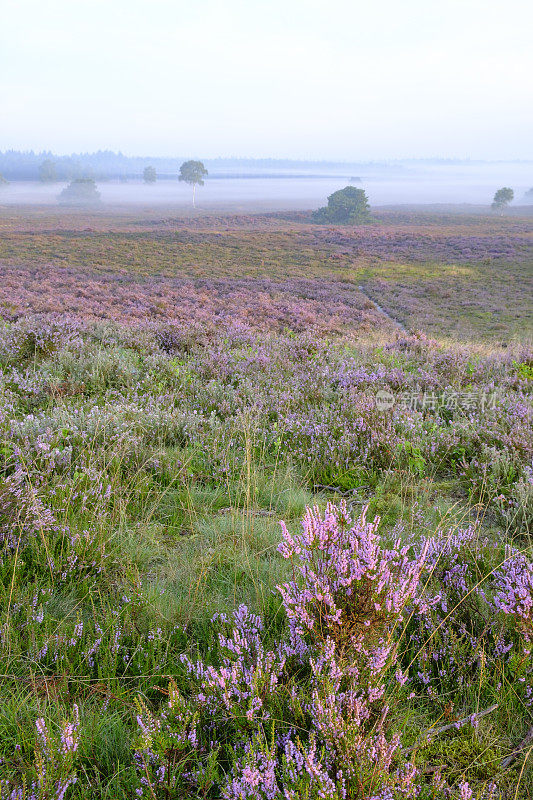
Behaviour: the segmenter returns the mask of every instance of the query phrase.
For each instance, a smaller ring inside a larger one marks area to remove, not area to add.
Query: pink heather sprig
[[[259,617],[250,613],[245,605],[241,605],[234,613],[234,626],[229,635],[219,633],[219,642],[223,652],[221,667],[207,666],[200,660],[193,662],[187,655],[182,655],[181,659],[188,671],[199,683],[195,700],[208,712],[230,714],[235,718],[245,719],[249,722],[258,719],[268,719],[269,713],[264,707],[265,699],[275,691],[285,665],[286,657],[280,650],[274,651],[265,650],[260,634],[262,623]]]
[[[276,775],[276,758],[269,752],[262,742],[255,739],[245,747],[244,757],[236,762],[232,775],[223,791],[222,796],[225,800],[245,800],[250,799],[277,800],[280,796],[278,781]]]
[[[36,727],[42,751],[46,754],[50,751],[50,744],[48,731],[45,720],[41,717],[36,720]]]
[[[470,800],[473,796],[473,792],[469,785],[467,781],[462,781],[459,785],[460,792],[460,796],[461,800]]]
[[[311,702],[302,704],[310,716],[312,727],[320,741],[324,743],[335,764],[342,766],[346,778],[360,785],[369,771],[377,778],[388,779],[393,758],[400,744],[400,737],[398,733],[388,739],[385,733],[385,723],[389,710],[384,700],[386,685],[379,681],[379,676],[371,675],[362,676],[358,669],[338,662],[335,650],[335,642],[328,640],[318,658],[310,660],[312,676],[311,683]]]
[[[344,800],[346,793],[345,781],[341,769],[333,780],[319,750],[315,736],[311,734],[309,744],[305,747],[300,740],[296,744],[290,736],[286,737],[281,753],[277,752],[275,747],[270,748],[259,734],[254,736],[246,746],[243,757],[236,761],[222,794],[223,800],[298,800],[303,797],[315,800]]]
[[[64,721],[61,731],[61,747],[64,754],[75,753],[78,747],[79,710],[77,704],[74,704],[73,708],[74,714],[74,718],[73,722]]]
[[[0,797],[9,800],[43,800],[47,797],[51,800],[65,800],[67,791],[77,780],[73,762],[78,746],[79,713],[77,705],[73,705],[73,721],[64,721],[61,726],[59,737],[49,731],[45,720],[41,717],[36,720],[37,738],[35,757],[33,768],[36,778],[28,785],[14,785],[8,780],[0,779]]]
[[[376,628],[380,635],[395,621],[400,620],[405,607],[415,596],[431,542],[426,541],[414,559],[409,558],[409,548],[397,542],[392,550],[382,548],[378,534],[379,518],[367,523],[365,510],[353,524],[344,503],[338,506],[329,503],[323,516],[317,508],[307,510],[300,533],[293,536],[282,522],[283,541],[278,548],[283,557],[292,562],[293,580],[278,587],[288,617],[300,635],[310,634],[317,639],[333,638],[337,643],[343,641],[357,648],[363,639],[369,639],[365,629]]]

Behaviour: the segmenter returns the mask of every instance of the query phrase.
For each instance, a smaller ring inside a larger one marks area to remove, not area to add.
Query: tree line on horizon
[[[90,177],[96,180],[137,177],[143,173],[144,167],[148,164],[154,167],[160,175],[174,172],[176,162],[185,161],[185,157],[154,157],[128,156],[122,153],[108,150],[100,150],[93,153],[80,153],[68,155],[57,155],[50,151],[27,151],[7,150],[0,153],[0,172],[9,180],[39,180],[39,166],[48,159],[54,163],[58,180],[64,181],[82,177]],[[254,166],[260,168],[302,168],[321,164],[330,168],[348,168],[352,169],[369,165],[362,162],[342,162],[334,160],[309,160],[265,158],[216,157],[206,160],[207,167],[235,167]],[[388,166],[383,162],[368,162],[381,167]]]
[[[76,154],[69,156],[59,156],[47,151],[38,153],[30,152],[11,151],[0,152],[0,173],[7,181],[28,180],[50,182],[56,181],[63,182],[90,178],[96,181],[115,179],[132,179],[142,176],[146,182],[151,182],[151,170],[162,177],[176,172],[176,163],[187,160],[178,158],[160,158],[132,157],[110,151],[99,151],[95,153]]]

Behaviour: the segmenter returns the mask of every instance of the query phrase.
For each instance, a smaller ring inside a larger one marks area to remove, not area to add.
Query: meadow
[[[532,310],[533,225],[528,217],[390,210],[374,212],[372,224],[356,227],[314,225],[307,213],[177,215],[170,210],[80,212],[1,208],[0,269],[0,799],[179,798],[355,800],[532,798],[533,792],[533,387]]]

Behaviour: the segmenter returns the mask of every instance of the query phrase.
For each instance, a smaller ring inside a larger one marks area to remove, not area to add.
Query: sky
[[[434,157],[496,159],[533,159],[533,4],[528,0],[249,0],[2,0],[2,23],[0,33],[0,149],[47,149],[59,154],[110,148],[131,155],[211,157],[226,156],[350,160]]]

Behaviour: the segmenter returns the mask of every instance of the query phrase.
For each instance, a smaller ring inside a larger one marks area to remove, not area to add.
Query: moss
[[[454,734],[442,734],[435,739],[432,744],[417,751],[414,761],[419,768],[426,769],[430,766],[440,766],[443,774],[451,784],[463,776],[470,782],[489,781],[500,773],[501,750],[497,747],[497,742],[491,742],[471,730],[466,730]]]

